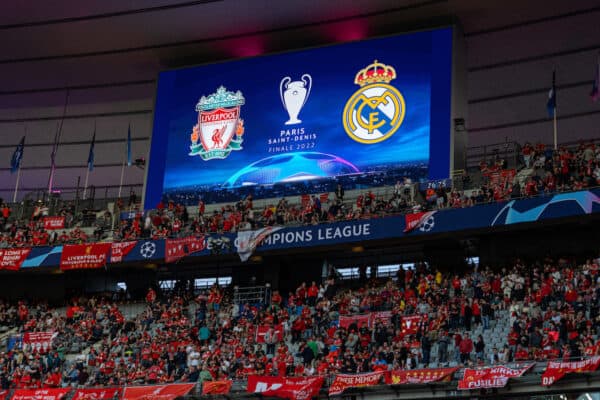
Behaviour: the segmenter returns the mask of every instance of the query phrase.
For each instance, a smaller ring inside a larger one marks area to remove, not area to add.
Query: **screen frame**
[[[444,85],[449,95],[444,101],[450,114],[448,120],[443,124],[447,126],[448,135],[444,144],[447,151],[448,171],[433,175],[429,174],[429,180],[447,179],[451,177],[455,160],[455,143],[452,122],[455,117],[456,101],[454,92],[457,88],[455,81],[457,71],[461,66],[457,66],[456,57],[457,49],[461,48],[458,42],[460,27],[453,22],[379,35],[375,35],[353,40],[332,42],[277,51],[246,57],[235,57],[165,69],[158,72],[156,79],[152,117],[152,130],[149,136],[149,146],[147,156],[147,164],[143,184],[142,207],[145,212],[154,208],[147,205],[148,193],[148,178],[152,176],[151,171],[157,168],[156,157],[161,161],[162,178],[164,182],[166,152],[158,151],[164,146],[156,146],[154,134],[157,129],[157,111],[160,100],[166,97],[160,96],[161,80],[163,81],[163,91],[165,78],[161,78],[161,74],[166,77],[172,72],[212,65],[224,64],[228,63],[299,52],[341,45],[402,36],[422,32],[441,32],[450,28],[451,44],[446,50],[450,53],[450,62],[449,75]],[[430,160],[434,156],[430,133]],[[160,184],[160,195],[157,197],[162,198],[164,191],[164,184]],[[431,104],[433,109],[433,91],[434,85],[432,80],[432,86]],[[162,143],[166,143],[168,135],[164,135]],[[442,152],[437,150],[436,155]],[[155,189],[159,186],[155,184]],[[437,144],[441,148],[445,148]]]

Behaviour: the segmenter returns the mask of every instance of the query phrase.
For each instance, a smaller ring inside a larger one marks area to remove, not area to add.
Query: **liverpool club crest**
[[[232,151],[242,150],[243,135],[244,131],[243,121],[240,117],[240,108],[246,102],[240,90],[234,93],[221,86],[216,92],[208,96],[202,96],[195,108],[198,113],[198,122],[194,127],[191,135],[190,156],[199,156],[206,161],[213,159],[226,159]]]

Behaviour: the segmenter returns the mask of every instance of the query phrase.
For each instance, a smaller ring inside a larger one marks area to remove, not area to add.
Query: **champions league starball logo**
[[[156,249],[156,244],[152,242],[144,242],[140,248],[140,254],[143,258],[148,259],[155,255]]]
[[[560,203],[564,207],[570,206],[578,209],[581,214],[591,214],[596,206],[600,205],[600,197],[590,191],[580,191],[578,192],[557,194],[553,196],[545,203],[526,209],[518,209],[514,207],[518,204],[515,200],[509,202],[499,211],[490,224],[491,226],[504,225],[508,225],[518,223],[536,221],[544,218],[544,215],[548,213],[549,208]]]
[[[240,117],[240,108],[245,102],[244,97],[240,91],[233,93],[220,86],[215,93],[208,96],[202,96],[195,108],[198,113],[198,122],[194,127],[191,135],[190,156],[199,156],[205,161],[213,159],[226,159],[232,151],[242,150],[244,128],[243,121]]]
[[[388,139],[396,132],[403,122],[405,114],[405,102],[401,93],[394,87],[389,84],[396,76],[395,69],[391,66],[380,63],[376,60],[372,64],[359,71],[355,77],[354,83],[361,87],[353,94],[346,104],[343,114],[343,125],[346,132],[353,140],[365,144],[374,144]]]

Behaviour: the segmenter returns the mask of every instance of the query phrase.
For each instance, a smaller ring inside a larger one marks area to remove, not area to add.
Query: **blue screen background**
[[[449,173],[450,115],[452,52],[452,28],[441,29],[348,43],[312,49],[163,72],[159,75],[154,126],[146,187],[145,206],[152,209],[167,192],[196,186],[211,187],[222,184],[238,171],[251,163],[280,153],[269,152],[268,140],[279,137],[282,130],[304,128],[305,134],[315,134],[314,147],[309,150],[335,155],[350,162],[362,171],[382,170],[388,167],[416,163],[425,164],[428,179],[448,178]],[[363,144],[355,141],[347,135],[342,124],[342,114],[347,101],[359,87],[354,82],[355,74],[375,60],[394,67],[398,76],[389,83],[402,93],[406,104],[406,113],[402,125],[389,139],[373,144]],[[241,91],[246,99],[240,113],[245,125],[243,151],[233,151],[225,160],[203,160],[197,156],[189,156],[190,135],[198,117],[195,107],[200,97],[212,94],[222,85],[232,92]],[[279,88],[282,77],[290,76],[294,82],[307,73],[312,76],[313,84],[310,94],[300,113],[301,124],[286,126],[288,115],[281,102]]]

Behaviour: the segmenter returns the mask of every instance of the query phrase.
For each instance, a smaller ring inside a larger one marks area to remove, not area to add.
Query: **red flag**
[[[407,233],[419,228],[423,227],[424,223],[437,212],[435,211],[429,211],[427,212],[421,212],[409,214],[405,214],[405,226],[404,233]]]
[[[336,375],[334,380],[329,389],[329,396],[343,393],[344,389],[378,385],[384,375],[383,370],[378,372],[374,372],[352,375],[340,374]]]
[[[113,242],[111,246],[111,251],[110,262],[113,263],[118,262],[122,262],[123,258],[127,256],[137,243],[136,241],[128,241],[124,242]]]
[[[324,377],[284,377],[262,376],[250,375],[248,378],[247,391],[250,393],[261,393],[263,396],[284,398],[292,400],[307,400],[317,396],[324,382]]]
[[[418,315],[412,315],[410,316],[402,316],[401,321],[401,333],[403,336],[408,335],[413,335],[417,333],[420,325],[422,321],[426,318],[426,316]]]
[[[169,263],[175,262],[184,257],[190,254],[204,250],[206,242],[203,236],[197,237],[189,237],[177,239],[166,239],[165,262]]]
[[[461,390],[477,389],[498,388],[506,386],[508,379],[522,376],[526,372],[535,364],[531,363],[523,366],[517,369],[510,368],[505,366],[497,366],[474,369],[466,368],[462,379],[458,381],[458,389]]]
[[[274,329],[274,332],[277,336],[279,341],[283,340],[284,333],[284,329],[283,324],[278,324],[272,327],[268,325],[261,325],[257,326],[256,333],[256,342],[259,343],[265,343],[264,337],[268,330],[272,328]]]
[[[386,384],[422,384],[441,381],[449,381],[454,373],[458,370],[458,366],[454,368],[439,368],[427,369],[405,370],[397,370],[391,371],[389,375],[386,378]]]
[[[86,269],[100,268],[106,265],[108,254],[111,249],[111,243],[96,243],[94,244],[70,245],[63,246],[60,263],[61,270]]]
[[[0,250],[0,270],[18,271],[25,260],[28,256],[31,250],[30,248],[20,248],[18,249],[8,249]]]
[[[8,390],[0,390],[0,400],[5,400],[9,392]]]
[[[122,400],[172,400],[179,396],[184,396],[190,392],[194,387],[196,383],[187,383],[185,384],[178,384],[162,385],[130,387],[125,387],[123,393]]]
[[[71,400],[109,400],[114,398],[120,394],[121,388],[90,388],[88,389],[80,389],[76,390]]]
[[[356,323],[359,328],[366,327],[370,325],[370,314],[360,314],[362,315],[342,316],[339,317],[339,326],[342,328],[348,328],[352,323]]]
[[[46,332],[27,332],[23,334],[23,345],[27,344],[31,347],[31,351],[35,353],[46,353],[51,350],[52,346],[52,341],[57,335],[57,333],[50,331]]]
[[[373,327],[378,320],[385,325],[389,325],[391,324],[392,312],[390,311],[382,311],[380,312],[371,312],[370,315],[370,321],[369,325]]]
[[[44,228],[45,230],[49,230],[64,229],[65,227],[65,217],[63,216],[55,216],[51,217],[44,217],[43,220]]]
[[[562,378],[569,373],[578,373],[595,371],[600,365],[600,356],[595,356],[581,361],[565,362],[548,362],[546,369],[542,375],[542,386],[550,386]]]
[[[48,389],[19,389],[15,390],[11,399],[14,400],[59,400],[63,398],[70,392],[71,388],[50,388]]]
[[[217,394],[229,394],[232,384],[232,380],[221,380],[219,381],[209,381],[203,382],[202,387],[202,395]]]

